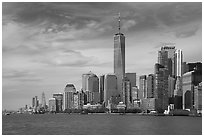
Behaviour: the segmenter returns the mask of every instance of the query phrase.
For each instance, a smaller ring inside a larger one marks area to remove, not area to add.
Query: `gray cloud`
[[[195,35],[198,30],[198,27],[194,27],[196,28],[193,28],[189,30],[189,29],[182,31],[177,31],[175,34],[176,37],[179,38],[185,38],[190,37],[194,35]]]
[[[43,80],[42,78],[37,76],[34,72],[27,70],[4,70],[3,68],[3,76],[2,74],[3,80],[12,80],[26,82],[26,81],[30,82],[35,81],[33,82],[37,81],[41,81]]]
[[[167,5],[163,6],[158,10],[157,15],[158,19],[159,19],[166,25],[170,26],[174,25],[178,25],[184,23],[184,24],[189,22],[197,20],[201,20],[202,14],[202,4],[201,2],[197,2],[191,3],[185,2],[187,3],[170,3]]]

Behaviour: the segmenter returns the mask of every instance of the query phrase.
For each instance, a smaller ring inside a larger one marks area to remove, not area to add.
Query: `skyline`
[[[184,61],[189,62],[193,62],[202,61],[202,52],[201,23],[202,7],[201,3],[141,3],[137,2],[133,3],[71,3],[2,3],[2,10],[3,23],[2,28],[2,71],[3,75],[2,79],[2,93],[3,109],[17,109],[26,104],[31,104],[31,98],[36,95],[40,96],[43,91],[46,95],[46,100],[52,96],[52,93],[63,92],[66,84],[73,83],[78,91],[81,89],[82,74],[89,72],[90,70],[98,76],[102,74],[113,73],[113,53],[114,43],[113,36],[118,30],[118,25],[116,16],[119,11],[121,14],[121,31],[126,37],[126,65],[126,72],[137,72],[137,85],[139,85],[138,80],[138,76],[143,75],[147,75],[154,72],[154,65],[157,61],[157,53],[162,43],[176,43],[176,48],[182,50],[184,55]]]

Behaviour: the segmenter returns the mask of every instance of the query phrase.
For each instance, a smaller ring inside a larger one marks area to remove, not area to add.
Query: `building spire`
[[[118,14],[118,29],[120,35],[120,11]]]

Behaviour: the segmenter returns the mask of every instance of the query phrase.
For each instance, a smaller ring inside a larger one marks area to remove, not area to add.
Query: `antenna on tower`
[[[120,33],[120,11],[118,14],[118,25],[119,35]]]

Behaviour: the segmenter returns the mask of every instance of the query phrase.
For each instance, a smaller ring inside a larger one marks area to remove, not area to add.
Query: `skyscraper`
[[[183,61],[183,55],[181,50],[179,49],[178,48],[175,52],[175,76],[177,77],[181,77],[182,75],[182,67],[183,63],[182,65]]]
[[[56,112],[62,112],[63,102],[63,94],[61,93],[54,93],[53,96],[54,99],[55,97],[56,101]]]
[[[46,108],[46,104],[45,93],[43,91],[42,96],[42,107],[45,108]]]
[[[147,78],[147,98],[153,98],[154,97],[154,93],[155,81],[154,74],[149,74]]]
[[[126,76],[129,80],[131,84],[131,87],[135,87],[136,85],[136,73],[125,73]]]
[[[101,75],[99,79],[99,88],[100,98],[100,102],[103,103],[104,99],[104,81],[105,75]]]
[[[123,80],[123,87],[122,85],[123,91],[123,98],[122,96],[123,100],[123,101],[127,108],[130,108],[131,106],[132,101],[131,88],[131,82],[130,81],[126,76]]]
[[[172,76],[173,75],[175,70],[174,69],[174,54],[176,50],[174,45],[176,44],[173,43],[169,43],[165,44],[165,46],[161,47],[161,51],[166,51],[168,55],[167,58],[168,58],[167,63],[168,75]]]
[[[72,109],[74,106],[74,94],[76,91],[75,86],[72,84],[67,84],[64,90],[64,94],[63,98],[64,96],[63,103],[63,110]]]
[[[52,112],[56,112],[56,99],[54,98],[50,98],[49,101],[49,111]]]
[[[93,102],[91,103],[96,103],[100,102],[99,86],[99,80],[97,76],[93,73],[90,71],[89,73],[85,74],[82,75],[82,89],[85,93],[92,92],[89,94],[93,94],[93,100],[92,98],[90,103]],[[89,100],[91,99],[86,99]],[[89,97],[88,95],[87,97]]]
[[[114,72],[117,78],[117,86],[118,90],[117,88],[119,94],[122,95],[122,80],[124,79],[125,73],[125,38],[124,33],[123,35],[120,31],[120,16],[119,14],[118,25],[118,34],[117,32],[114,36]]]
[[[119,94],[117,92],[117,78],[115,74],[107,74],[105,75],[104,84],[104,102],[106,107],[108,104],[108,100],[110,101],[112,96],[113,97],[119,96]]]
[[[139,77],[139,95],[138,93],[139,99],[141,99],[148,97],[147,96],[147,84],[146,75],[143,75]]]
[[[168,81],[167,68],[166,68],[160,64],[156,63],[155,66],[155,83],[154,98],[156,98],[158,101],[158,106],[156,106],[160,109],[164,109],[163,110],[167,109],[168,105]]]

